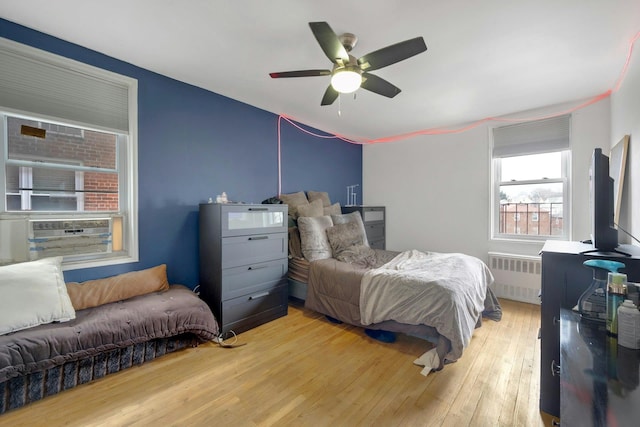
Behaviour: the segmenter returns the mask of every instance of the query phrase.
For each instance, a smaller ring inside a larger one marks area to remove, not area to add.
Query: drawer
[[[365,224],[371,222],[385,222],[385,207],[362,207],[362,214],[363,220]]]
[[[384,225],[380,224],[376,225],[371,225],[365,224],[365,229],[367,238],[370,242],[373,241],[380,240],[385,238],[385,229]]]
[[[222,272],[222,295],[225,300],[233,299],[240,296],[262,291],[273,289],[282,284],[287,272],[288,266],[288,260],[284,258],[279,260],[225,269]]]
[[[285,284],[269,291],[265,291],[243,296],[230,300],[222,302],[222,332],[225,333],[231,330],[238,333],[251,328],[265,322],[287,314],[288,306],[288,286]]]
[[[224,237],[257,234],[266,234],[284,232],[286,233],[288,229],[288,220],[287,216],[288,210],[288,205],[220,205],[221,225],[221,235]]]
[[[379,239],[381,240],[369,241],[369,246],[373,249],[380,249],[384,250],[385,248],[385,239]]]
[[[222,249],[221,260],[223,269],[254,264],[277,259],[287,258],[288,242],[287,237],[287,233],[265,234],[260,234],[248,236],[228,237],[222,239]]]

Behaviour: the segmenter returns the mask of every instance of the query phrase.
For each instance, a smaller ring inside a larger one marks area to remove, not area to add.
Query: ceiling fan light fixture
[[[347,65],[347,66],[342,67],[335,70],[331,78],[331,85],[338,93],[351,93],[357,90],[360,86],[362,82],[361,70],[356,66]]]

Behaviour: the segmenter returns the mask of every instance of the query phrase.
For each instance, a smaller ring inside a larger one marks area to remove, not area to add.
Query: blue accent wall
[[[138,136],[139,230],[140,262],[99,268],[65,271],[65,281],[82,281],[150,267],[166,263],[169,281],[193,287],[198,283],[198,205],[225,191],[231,200],[258,203],[278,192],[278,116],[274,114],[203,89],[172,79],[68,42],[47,35],[0,18],[0,36],[12,40],[127,76],[138,79]],[[358,184],[358,200],[362,200],[362,147],[334,139],[319,138],[308,134],[283,121],[281,137],[282,193],[305,190],[328,191],[332,201],[346,204],[346,185]],[[305,127],[318,135],[323,132]]]

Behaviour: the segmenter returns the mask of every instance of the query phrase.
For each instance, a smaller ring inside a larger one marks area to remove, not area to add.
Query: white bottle
[[[632,349],[640,349],[640,312],[631,300],[626,299],[618,308],[618,344],[624,347]]]

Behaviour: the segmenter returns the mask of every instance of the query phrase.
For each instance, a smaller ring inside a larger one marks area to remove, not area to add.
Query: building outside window
[[[26,211],[117,212],[119,208],[119,199],[118,170],[116,160],[118,134],[102,132],[15,117],[7,115],[8,144],[6,166],[6,208],[7,212]],[[38,128],[40,136],[31,136]]]

